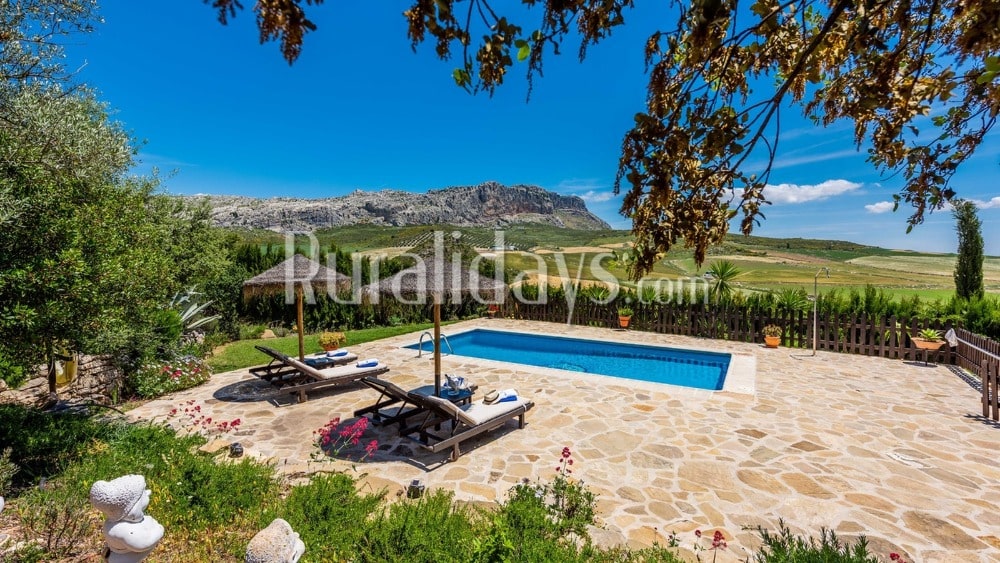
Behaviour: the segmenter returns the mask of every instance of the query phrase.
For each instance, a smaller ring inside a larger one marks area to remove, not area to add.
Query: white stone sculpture
[[[165,529],[153,517],[143,514],[150,502],[150,492],[146,487],[145,478],[141,475],[128,475],[109,481],[98,481],[93,484],[90,493],[90,503],[107,517],[103,530],[107,546],[104,557],[109,563],[136,563],[143,560],[155,547],[162,538]]]
[[[267,528],[257,533],[251,540],[248,546],[245,561],[249,563],[296,563],[305,551],[305,545],[287,521],[277,517]]]

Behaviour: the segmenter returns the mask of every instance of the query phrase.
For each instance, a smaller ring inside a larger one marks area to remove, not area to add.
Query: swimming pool
[[[482,329],[476,329],[447,336],[455,355],[604,375],[651,382],[672,384],[711,390],[722,390],[731,358],[730,354],[661,347]],[[429,352],[433,351],[433,343],[425,339],[422,350]],[[442,341],[442,352],[448,354],[449,347]],[[413,344],[405,347],[416,351],[420,344]]]

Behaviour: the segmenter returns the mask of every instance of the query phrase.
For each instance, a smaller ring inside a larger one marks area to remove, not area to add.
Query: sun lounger
[[[356,365],[345,365],[323,369],[317,369],[275,350],[263,347],[257,347],[285,366],[265,377],[258,375],[276,387],[298,395],[298,402],[305,402],[307,398],[306,392],[327,387],[331,387],[358,380],[370,376],[376,376],[386,372],[390,369],[379,361],[361,368]]]
[[[436,453],[451,449],[450,459],[455,460],[461,455],[460,444],[473,437],[500,427],[514,418],[518,419],[519,428],[524,428],[524,414],[534,406],[534,402],[521,398],[511,401],[488,404],[480,401],[458,406],[447,400],[431,395],[424,395],[413,392],[406,394],[410,401],[426,411],[419,424],[401,430],[401,434],[414,435],[424,448]],[[446,428],[438,430],[443,424]]]
[[[273,358],[267,365],[251,368],[250,372],[254,375],[266,381],[279,380],[284,377],[297,372],[295,368],[289,366],[283,359],[289,357],[271,348],[260,345],[254,347],[261,352]],[[322,358],[324,364],[323,368],[349,364],[357,362],[358,358],[357,354],[352,353],[348,353],[344,355],[335,357],[326,357]],[[311,356],[306,356],[306,363],[313,367],[317,367],[313,361],[310,362]]]
[[[412,402],[409,397],[408,393],[414,393],[426,396],[434,394],[435,386],[429,384],[407,391],[392,382],[375,377],[365,377],[361,382],[381,393],[375,403],[354,412],[355,417],[370,415],[373,423],[383,425],[399,424],[401,430],[406,420],[414,415],[426,412],[425,408]],[[469,403],[478,385],[470,382],[459,396]],[[453,403],[459,402],[453,398],[448,399]]]
[[[380,393],[375,403],[369,406],[355,411],[353,416],[358,417],[370,415],[373,423],[383,425],[399,424],[401,429],[409,417],[426,412],[424,408],[411,401],[406,390],[389,381],[375,377],[365,377],[360,381]],[[430,386],[430,392],[433,393],[433,386]]]

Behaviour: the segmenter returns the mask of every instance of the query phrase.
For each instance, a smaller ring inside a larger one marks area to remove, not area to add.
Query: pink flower
[[[369,442],[365,449],[366,451],[366,455],[369,456],[374,455],[375,451],[377,450],[378,444],[377,440],[373,440]]]
[[[696,537],[700,538],[702,535],[702,533],[700,529],[696,529],[695,532]]]
[[[727,544],[723,535],[722,532],[717,530],[714,534],[713,537],[712,549],[727,549]]]

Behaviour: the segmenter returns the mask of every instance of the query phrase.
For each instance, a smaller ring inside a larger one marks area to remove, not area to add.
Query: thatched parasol
[[[294,291],[296,305],[299,348],[299,359],[304,361],[303,322],[303,300],[314,302],[315,292],[338,291],[350,287],[351,279],[299,254],[295,254],[281,263],[243,283],[243,294],[244,300],[259,296],[286,293],[286,303],[291,302],[291,296]]]
[[[435,393],[439,395],[441,388],[441,365],[440,332],[441,317],[440,306],[446,296],[451,296],[453,300],[459,300],[464,295],[476,295],[484,302],[501,302],[506,294],[506,284],[488,277],[479,275],[478,271],[459,261],[448,260],[439,252],[437,256],[424,256],[416,255],[418,264],[381,281],[363,287],[361,293],[363,298],[376,300],[378,296],[391,296],[403,300],[424,300],[429,297],[433,299],[434,329],[434,359]]]

